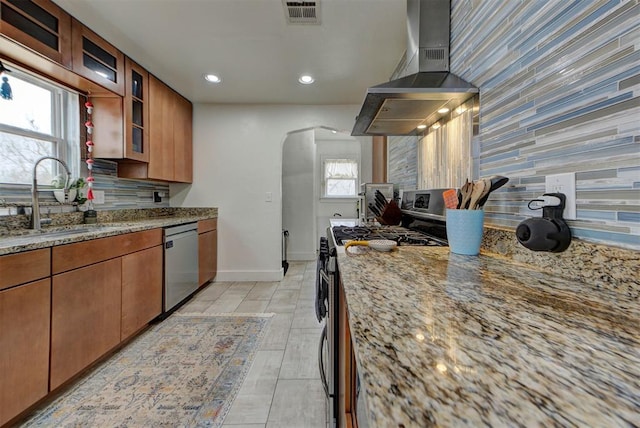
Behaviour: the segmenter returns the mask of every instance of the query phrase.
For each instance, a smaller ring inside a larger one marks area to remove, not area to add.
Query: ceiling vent
[[[283,0],[287,22],[290,24],[320,24],[319,13],[319,1],[289,1]]]

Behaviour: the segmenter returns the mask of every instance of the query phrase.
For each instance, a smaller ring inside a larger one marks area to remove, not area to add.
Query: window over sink
[[[0,174],[0,185],[30,184],[32,180],[33,167],[37,159],[44,156],[53,156],[66,162],[70,169],[72,176],[78,176],[80,171],[80,110],[78,94],[64,88],[38,76],[12,66],[7,66],[12,72],[2,74],[3,83],[9,84],[11,89],[11,98],[0,97]],[[38,181],[46,186],[57,175],[62,172],[58,163],[53,161],[42,163],[38,168],[37,174]]]

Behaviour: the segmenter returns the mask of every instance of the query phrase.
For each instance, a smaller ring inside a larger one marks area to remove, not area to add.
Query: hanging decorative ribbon
[[[92,135],[94,127],[93,123],[91,119],[94,107],[90,100],[85,103],[85,107],[87,112],[87,121],[84,123],[87,131],[87,140],[85,144],[87,147],[87,157],[86,162],[88,170],[88,176],[86,180],[88,187],[86,198],[89,202],[89,209],[93,210],[93,201],[94,197],[93,192],[93,185],[95,180],[92,175],[94,162],[93,157],[93,152],[94,144]]]

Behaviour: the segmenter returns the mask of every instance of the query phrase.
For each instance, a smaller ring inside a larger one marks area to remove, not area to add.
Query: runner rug
[[[73,385],[65,392],[43,408],[37,410],[22,424],[26,427],[220,427],[249,369],[270,321],[271,314],[213,315],[188,315],[175,313],[160,323],[153,326]]]

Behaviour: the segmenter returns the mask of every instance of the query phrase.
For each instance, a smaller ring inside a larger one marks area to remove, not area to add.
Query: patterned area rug
[[[148,330],[96,368],[44,408],[36,411],[22,426],[31,427],[220,427],[249,369],[269,323],[271,314],[213,315],[185,315],[176,313]]]

